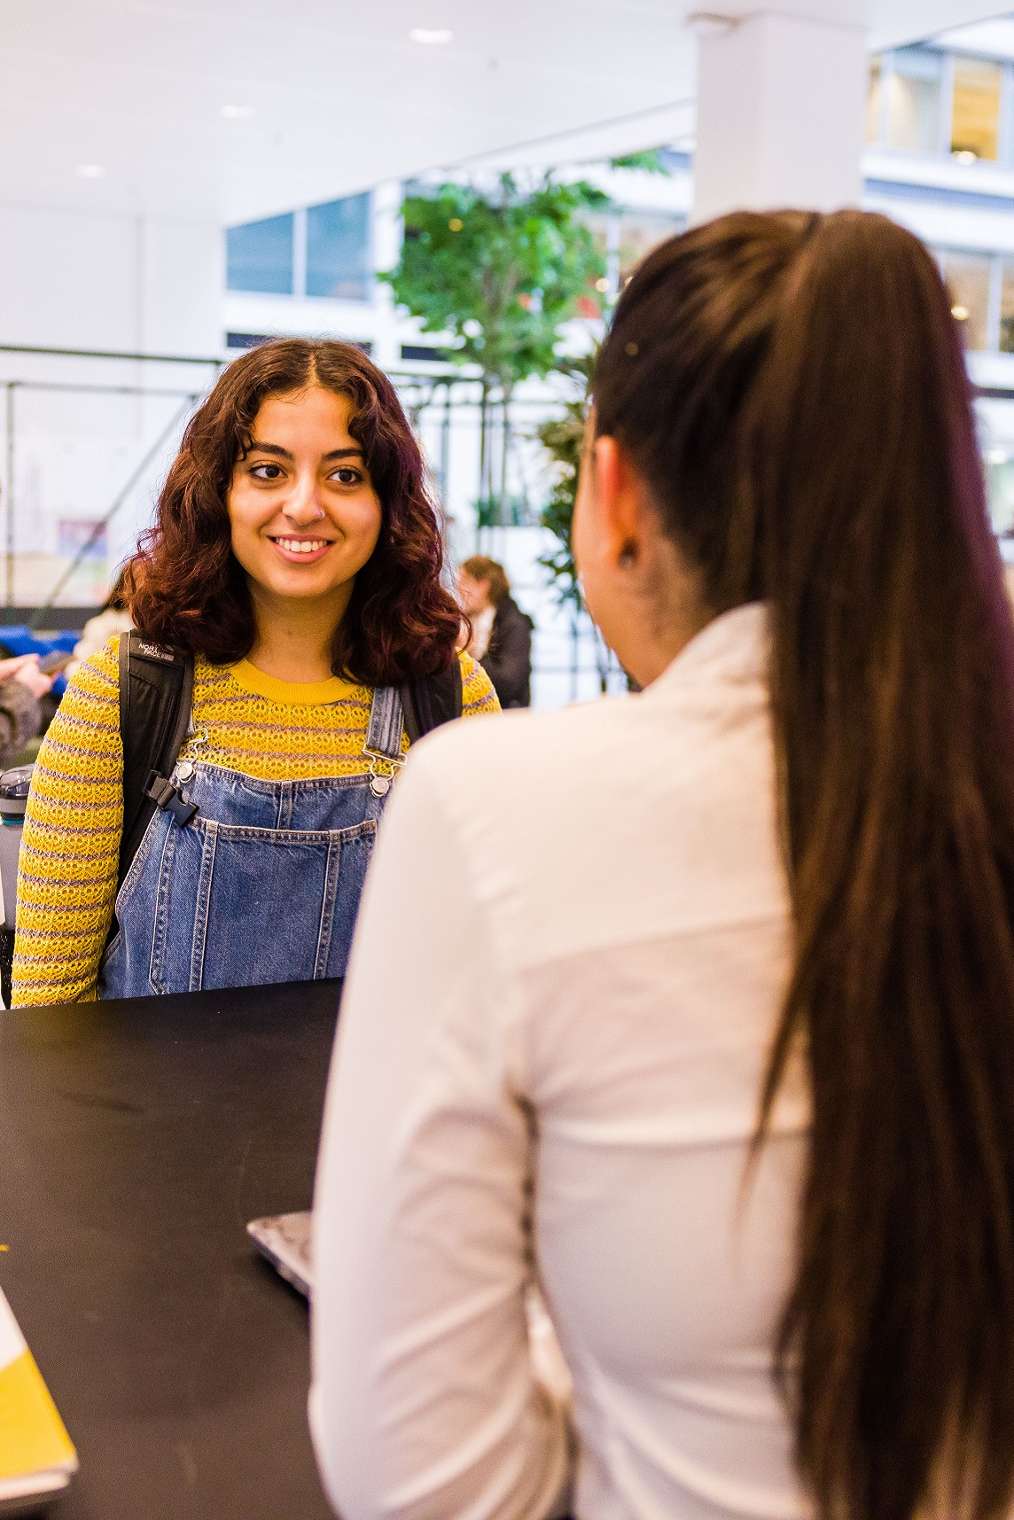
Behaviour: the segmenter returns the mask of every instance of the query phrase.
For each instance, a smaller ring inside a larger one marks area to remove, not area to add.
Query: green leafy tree
[[[546,174],[534,185],[525,185],[515,174],[503,173],[492,187],[446,183],[433,192],[407,195],[403,207],[405,234],[399,265],[385,276],[400,303],[419,319],[425,332],[447,334],[453,342],[446,355],[455,363],[476,366],[489,387],[508,392],[524,379],[548,374],[558,363],[561,326],[576,315],[579,300],[602,302],[594,284],[605,274],[603,257],[582,217],[587,210],[607,206],[609,197],[588,182],[558,182]]]
[[[540,562],[552,574],[560,599],[579,610],[582,604],[570,550],[570,532],[583,427],[584,397],[594,358],[561,358],[563,326],[575,316],[604,316],[606,259],[589,226],[587,213],[608,209],[610,198],[587,180],[558,180],[552,172],[532,178],[509,173],[481,183],[447,183],[406,196],[403,207],[405,234],[399,265],[384,276],[398,301],[419,320],[424,331],[448,338],[447,360],[477,370],[481,387],[480,480],[476,509],[481,527],[516,519],[516,502],[507,493],[507,461],[511,429],[510,408],[513,391],[522,380],[563,371],[579,381],[579,394],[537,432],[554,465],[554,486],[541,520],[558,542]],[[612,159],[612,169],[668,175],[662,151],[650,150]],[[489,439],[499,428],[497,459]]]
[[[552,534],[555,541],[551,549],[539,559],[539,564],[548,571],[559,602],[578,611],[584,607],[572,551],[572,523],[586,420],[587,392],[598,350],[568,365],[567,372],[576,382],[576,395],[564,404],[559,414],[539,426],[535,433],[550,459],[553,481],[551,493],[542,513],[542,525]]]
[[[598,354],[597,350],[566,365],[566,371],[576,383],[576,394],[565,403],[560,413],[540,426],[535,433],[552,462],[553,488],[542,514],[542,524],[553,536],[556,543],[537,561],[548,573],[560,605],[570,609],[575,620],[585,607],[572,548],[573,519],[587,421],[588,391]],[[611,659],[607,648],[596,628],[595,633],[595,656],[602,693],[608,690]],[[627,674],[628,687],[636,691],[636,682]]]
[[[506,172],[489,184],[445,183],[434,190],[407,195],[403,205],[405,235],[399,265],[384,276],[399,303],[419,319],[424,331],[448,337],[447,358],[453,363],[478,369],[481,389],[480,496],[488,519],[490,503],[504,500],[511,431],[511,401],[516,386],[526,379],[545,376],[558,367],[563,325],[578,315],[601,315],[605,259],[585,219],[588,212],[608,206],[608,196],[587,181],[558,181],[550,172],[530,181]],[[498,449],[492,447],[493,431],[498,431]]]

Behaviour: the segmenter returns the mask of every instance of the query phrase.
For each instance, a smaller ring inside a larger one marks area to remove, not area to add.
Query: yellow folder
[[[0,1513],[6,1514],[64,1489],[77,1467],[77,1455],[55,1405],[7,1301],[0,1290]]]

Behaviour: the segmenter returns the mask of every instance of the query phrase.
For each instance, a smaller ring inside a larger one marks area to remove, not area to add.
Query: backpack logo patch
[[[174,664],[177,660],[176,654],[171,650],[143,638],[135,637],[131,646],[131,654],[154,660],[163,664]]]

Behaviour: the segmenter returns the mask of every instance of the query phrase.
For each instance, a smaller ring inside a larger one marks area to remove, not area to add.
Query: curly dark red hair
[[[186,426],[180,449],[159,496],[155,526],[145,534],[126,572],[125,597],[136,627],[148,637],[224,665],[246,657],[255,641],[254,612],[246,576],[232,552],[227,496],[235,464],[250,445],[253,422],[265,398],[319,385],[351,401],[349,431],[362,448],[382,510],[382,526],[375,552],[357,575],[349,607],[334,636],[332,667],[335,672],[376,687],[436,673],[452,660],[461,625],[460,611],[441,582],[444,554],[435,505],[428,491],[422,456],[391,381],[357,348],[343,342],[277,339],[255,347],[229,366]]]

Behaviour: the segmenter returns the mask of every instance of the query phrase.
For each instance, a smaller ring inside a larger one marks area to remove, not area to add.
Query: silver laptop
[[[254,1219],[246,1225],[247,1231],[259,1249],[284,1279],[303,1295],[310,1299],[312,1288],[312,1268],[310,1252],[312,1213],[308,1210]]]

